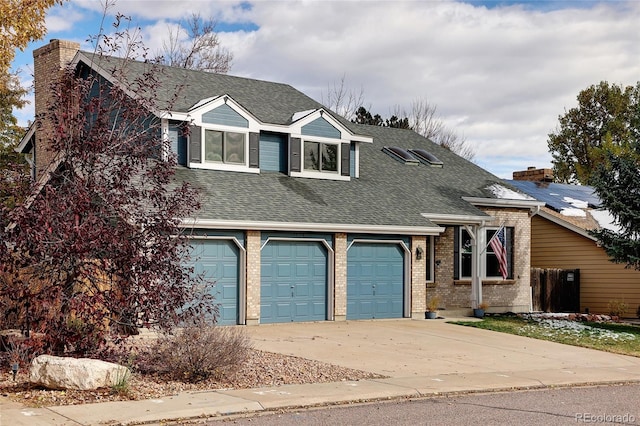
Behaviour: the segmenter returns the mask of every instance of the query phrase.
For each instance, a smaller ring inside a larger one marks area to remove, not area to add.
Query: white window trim
[[[188,167],[196,169],[202,169],[228,171],[259,173],[259,168],[249,168],[249,138],[250,128],[219,125],[212,125],[203,123],[201,127],[201,153],[202,162],[198,163],[190,162]],[[244,164],[235,164],[220,162],[208,162],[205,158],[205,150],[206,146],[205,141],[205,134],[207,130],[213,131],[238,133],[244,135]]]
[[[428,244],[428,252],[424,254],[426,255],[428,261],[426,267],[429,273],[430,278],[426,280],[427,283],[431,283],[435,282],[435,249],[434,245],[435,243],[435,239],[432,235],[426,237]]]
[[[351,181],[351,176],[342,176],[342,145],[346,144],[350,145],[350,140],[338,139],[315,136],[301,135],[290,135],[293,137],[297,137],[301,139],[300,157],[300,172],[291,172],[289,176],[296,177],[300,177],[317,179]],[[326,172],[311,170],[305,170],[304,165],[304,150],[306,142],[310,142],[335,145],[338,145],[337,172]]]
[[[481,270],[481,278],[488,280],[503,280],[502,276],[486,276],[486,267],[487,255],[489,248],[488,244],[489,240],[486,239],[486,235],[487,231],[497,231],[500,227],[485,227],[480,231],[483,232],[481,242],[482,240],[482,245],[487,247],[481,252],[480,266]],[[463,226],[458,229],[459,235],[458,242],[459,240],[458,255],[459,256],[458,265],[459,270],[458,275],[460,280],[469,280],[473,278],[470,276],[463,276],[462,273],[463,270],[462,265],[462,258],[463,254],[462,245],[463,231],[466,231]]]

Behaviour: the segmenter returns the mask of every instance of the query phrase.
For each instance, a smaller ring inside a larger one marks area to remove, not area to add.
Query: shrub
[[[637,309],[637,310],[636,314],[639,319],[640,317],[640,304]]]
[[[440,297],[438,296],[434,296],[428,301],[427,306],[427,310],[430,312],[434,312],[438,310],[439,305],[440,301]]]
[[[620,317],[624,316],[628,309],[628,304],[621,300],[611,300],[608,302],[608,306],[609,314],[613,317]]]
[[[161,337],[152,349],[155,353],[151,360],[149,368],[178,380],[190,382],[202,381],[212,377],[222,377],[236,370],[247,358],[251,349],[251,343],[244,330],[235,327],[219,326],[208,324],[200,321],[179,330],[175,333]]]
[[[28,338],[23,336],[9,335],[3,336],[0,340],[0,349],[3,353],[3,364],[11,366],[17,364],[19,371],[28,371],[30,365],[32,360],[44,352],[44,341],[43,336],[38,334]]]

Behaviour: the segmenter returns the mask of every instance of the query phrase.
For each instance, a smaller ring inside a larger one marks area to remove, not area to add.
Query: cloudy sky
[[[130,16],[150,49],[159,49],[168,26],[195,12],[217,19],[221,42],[235,55],[230,74],[287,83],[319,101],[326,99],[329,88],[344,79],[347,89],[363,94],[366,108],[387,117],[397,105],[408,109],[413,101],[424,100],[437,107],[437,112],[447,125],[463,136],[476,152],[476,163],[501,177],[510,178],[513,170],[523,170],[529,166],[551,167],[546,135],[557,127],[559,114],[576,105],[576,96],[582,90],[603,80],[621,85],[635,85],[640,79],[640,1],[589,1],[452,1],[315,1],[117,0],[108,9],[107,32],[116,12]],[[25,83],[30,84],[32,50],[55,38],[79,41],[85,50],[92,48],[85,40],[99,32],[105,0],[72,0],[63,6],[51,8],[47,18],[48,33],[45,40],[34,43],[16,57],[14,67],[21,70]],[[28,108],[18,113],[21,124],[26,124],[34,112]]]

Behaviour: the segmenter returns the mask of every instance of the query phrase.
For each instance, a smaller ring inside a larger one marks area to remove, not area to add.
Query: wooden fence
[[[580,269],[553,269],[531,268],[531,279],[533,311],[554,312],[580,312]]]

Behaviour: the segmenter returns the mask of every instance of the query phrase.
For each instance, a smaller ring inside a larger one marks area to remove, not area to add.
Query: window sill
[[[257,168],[251,168],[246,165],[241,165],[225,163],[219,163],[211,162],[199,163],[189,162],[189,168],[194,169],[212,170],[225,171],[240,172],[247,173],[260,173],[260,170]]]
[[[349,181],[351,176],[343,176],[337,173],[329,172],[316,172],[304,171],[302,172],[291,172],[289,176],[293,177],[310,178],[315,179],[319,179],[339,181]]]
[[[512,279],[502,280],[489,279],[491,280],[482,280],[482,285],[514,285],[516,284],[516,280]],[[454,280],[454,285],[459,286],[470,286],[472,282],[470,281],[472,280]]]

